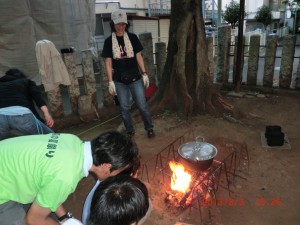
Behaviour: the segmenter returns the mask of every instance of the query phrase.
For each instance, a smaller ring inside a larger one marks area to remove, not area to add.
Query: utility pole
[[[217,27],[218,29],[221,25],[221,18],[222,4],[222,0],[218,0],[218,14],[217,23]]]
[[[243,51],[243,36],[244,18],[245,4],[245,0],[240,0],[240,7],[239,11],[240,11],[239,15],[238,34],[237,52],[236,61],[236,70],[235,75],[236,73],[235,84],[235,92],[239,92],[240,91],[241,79],[242,65]]]
[[[215,22],[215,0],[212,0],[212,25],[215,26],[216,25]]]

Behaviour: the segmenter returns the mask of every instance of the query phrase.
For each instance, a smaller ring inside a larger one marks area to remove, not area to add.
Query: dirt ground
[[[148,185],[153,206],[153,210],[145,225],[203,224],[208,225],[280,225],[285,224],[294,225],[299,224],[300,192],[300,162],[300,121],[299,117],[300,107],[300,95],[289,96],[280,94],[278,95],[249,95],[242,97],[226,97],[230,103],[247,115],[241,118],[214,118],[208,115],[203,115],[193,118],[191,122],[184,121],[166,110],[163,114],[154,117],[154,122],[156,137],[152,139],[148,139],[140,121],[135,121],[137,133],[134,138],[142,155],[143,169],[140,178]],[[225,172],[221,177],[220,186],[217,192],[217,203],[204,205],[199,208],[196,203],[195,207],[179,210],[169,207],[164,201],[169,182],[168,177],[162,181],[160,171],[156,170],[155,163],[159,152],[179,137],[192,130],[194,136],[202,135],[206,142],[213,144],[219,150],[216,159],[221,160],[228,154],[226,146],[234,146],[239,150],[242,143],[246,144],[249,155],[249,161],[243,160],[234,178],[230,180],[229,185],[231,192],[230,196],[226,185]],[[117,128],[120,123],[120,118],[106,123],[97,122],[63,130],[62,132],[74,133],[84,140],[88,140],[105,131]],[[65,206],[73,212],[77,218],[81,218],[81,212],[84,200],[95,181],[91,175],[80,182],[76,190],[68,199]],[[267,125],[280,125],[287,138],[287,143],[281,148],[272,148],[264,146],[261,137],[261,132],[264,132]],[[201,220],[200,211],[202,215]]]

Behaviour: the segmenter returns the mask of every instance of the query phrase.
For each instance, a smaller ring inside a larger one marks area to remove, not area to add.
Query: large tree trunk
[[[188,117],[196,113],[207,113],[220,116],[220,112],[231,110],[231,106],[224,101],[220,95],[218,90],[214,87],[212,78],[209,74],[209,64],[204,22],[202,12],[202,1],[196,0],[171,0],[171,17],[168,47],[168,53],[162,79],[159,85],[158,91],[151,103],[151,107],[154,114],[159,112],[165,108],[176,111]]]

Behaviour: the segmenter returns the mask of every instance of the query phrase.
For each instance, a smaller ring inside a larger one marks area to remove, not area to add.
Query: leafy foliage
[[[228,7],[226,4],[226,8],[223,14],[223,17],[226,22],[230,23],[233,29],[238,25],[240,9],[240,4],[237,2],[233,0],[229,3]]]
[[[298,4],[292,11],[292,15],[291,15],[294,19],[297,15],[297,19],[296,17],[297,21],[300,15],[300,7]]]
[[[260,7],[257,12],[255,16],[256,21],[261,23],[266,27],[270,24],[271,24],[273,17],[272,18],[272,13],[271,8],[265,5],[264,5]]]
[[[297,3],[295,1],[293,5],[292,3],[291,10],[292,14],[291,17],[294,18],[294,25],[293,25],[294,27],[293,32],[296,33],[297,33],[299,25],[300,11],[300,5]]]

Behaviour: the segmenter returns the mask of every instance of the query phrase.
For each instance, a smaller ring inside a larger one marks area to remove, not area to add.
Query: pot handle
[[[200,136],[196,136],[195,139],[196,143],[204,142],[205,141],[204,137]]]
[[[196,136],[195,139],[196,144],[195,145],[193,149],[194,152],[199,151],[199,147],[201,146],[201,143],[203,143],[205,139],[201,136]]]

